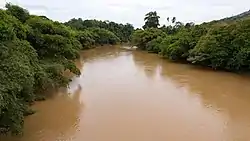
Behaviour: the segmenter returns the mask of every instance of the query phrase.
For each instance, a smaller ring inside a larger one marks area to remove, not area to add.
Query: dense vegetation
[[[159,17],[156,12],[151,12],[146,14],[144,30],[140,29],[136,30],[132,36],[132,41],[139,49],[146,50],[149,52],[157,53],[168,59],[175,61],[180,61],[210,67],[214,69],[219,69],[238,72],[241,71],[250,71],[250,18],[247,16],[243,17],[242,14],[233,18],[229,18],[219,21],[213,21],[209,23],[205,23],[198,25],[194,25],[194,23],[188,23],[184,24],[180,22],[176,22],[176,18],[174,17],[171,22],[169,26],[165,26],[159,27]]]
[[[112,22],[108,22],[108,27],[103,27],[95,25],[95,23],[90,23],[86,24],[80,29],[72,20],[65,24],[53,21],[44,16],[40,16],[30,15],[28,11],[18,6],[10,4],[6,4],[6,10],[0,9],[0,60],[1,58],[0,68],[0,133],[6,133],[10,132],[14,134],[22,133],[21,132],[25,116],[33,113],[29,106],[34,101],[43,99],[43,92],[48,89],[68,85],[70,78],[65,77],[63,73],[66,69],[77,75],[81,73],[76,67],[73,61],[79,57],[79,51],[82,49],[87,49],[95,45],[110,44],[115,44],[121,41],[128,41],[129,37],[133,30],[133,26],[129,24],[123,25]],[[122,30],[119,28],[125,28]],[[66,26],[68,25],[73,27]]]
[[[83,30],[91,28],[102,28],[108,30],[112,32],[123,42],[129,42],[130,40],[131,35],[134,30],[134,27],[130,24],[128,23],[124,25],[123,24],[119,24],[114,22],[107,21],[89,20],[84,20],[84,22],[81,18],[77,19],[74,18],[64,24],[70,26],[73,28],[79,30]]]

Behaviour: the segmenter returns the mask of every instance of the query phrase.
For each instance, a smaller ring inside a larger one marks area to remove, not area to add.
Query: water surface
[[[26,118],[23,137],[0,137],[0,141],[250,141],[250,78],[242,75],[224,72],[216,72],[199,68],[189,65],[172,63],[157,56],[157,55],[139,51],[134,51],[112,47],[105,47],[84,51],[81,56],[81,59],[76,62],[82,73],[80,77],[74,77],[69,89],[61,89],[51,98],[44,102],[39,102],[33,107],[39,112]]]

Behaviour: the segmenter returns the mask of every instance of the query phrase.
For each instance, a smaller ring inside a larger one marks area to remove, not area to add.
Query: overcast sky
[[[186,22],[191,22],[200,23],[234,15],[249,10],[250,0],[0,0],[0,6],[4,5],[6,1],[15,4],[17,4],[29,10],[31,14],[45,15],[50,18],[54,20],[62,21],[66,21],[74,17],[78,18],[87,19],[91,19],[108,20],[117,22],[122,23],[130,23],[137,27],[141,27],[144,23],[143,19],[145,14],[150,11],[157,11],[159,16],[161,17],[160,21],[161,25],[167,23],[166,20],[167,17],[177,17],[177,21]]]

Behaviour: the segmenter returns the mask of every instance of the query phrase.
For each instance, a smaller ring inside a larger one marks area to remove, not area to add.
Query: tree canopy
[[[234,18],[225,18],[231,20],[224,20],[214,21],[197,25],[191,22],[185,24],[176,20],[174,16],[172,20],[168,16],[167,21],[172,22],[168,26],[164,25],[158,28],[158,24],[159,16],[157,16],[156,12],[151,12],[146,15],[146,22],[144,26],[143,25],[144,30],[137,30],[133,33],[132,38],[132,43],[138,47],[139,49],[146,50],[149,52],[157,53],[168,59],[175,61],[180,61],[210,67],[214,69],[220,69],[239,72],[240,71],[250,71],[250,56],[249,52],[250,46],[250,18],[245,17],[243,19],[241,15],[245,16],[246,12],[237,16],[234,16]],[[152,19],[149,22],[148,19]],[[237,19],[238,16],[240,19]]]
[[[65,25],[67,25],[75,29],[80,30],[84,30],[90,28],[102,28],[108,30],[112,32],[123,42],[128,42],[132,39],[130,39],[132,32],[133,34],[134,28],[131,24],[128,23],[126,24],[119,24],[111,21],[107,21],[91,20],[82,20],[81,18],[77,19],[74,18],[65,23]]]
[[[7,3],[6,6],[6,10],[0,9],[0,57],[1,61],[0,66],[0,134],[10,132],[14,134],[21,134],[24,121],[24,116],[31,114],[34,112],[29,106],[33,101],[44,99],[43,92],[46,90],[63,86],[67,86],[71,79],[62,74],[67,70],[77,75],[81,74],[79,70],[74,64],[74,60],[78,58],[80,50],[90,48],[94,46],[106,44],[116,44],[122,41],[129,41],[134,28],[131,24],[119,24],[112,22],[105,22],[94,20],[89,20],[73,19],[64,24],[50,19],[45,16],[30,15],[28,11],[21,7]]]
[[[150,28],[159,28],[157,27],[161,24],[159,24],[159,18],[161,17],[158,16],[156,11],[152,12],[150,12],[146,14],[144,19],[145,23],[145,26],[144,24],[143,29]]]

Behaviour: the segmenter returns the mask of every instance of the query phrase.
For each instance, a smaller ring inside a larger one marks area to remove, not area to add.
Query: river
[[[145,52],[128,50],[117,47],[105,47],[88,50],[81,53],[81,58],[76,62],[82,73],[80,77],[74,77],[68,88],[60,89],[47,100],[43,102],[37,102],[33,107],[37,113],[25,119],[24,132],[23,137],[0,137],[0,141],[250,141],[250,78],[245,76],[226,72],[217,72],[210,70],[203,69],[190,65],[173,63],[161,58],[155,54],[150,54]]]

